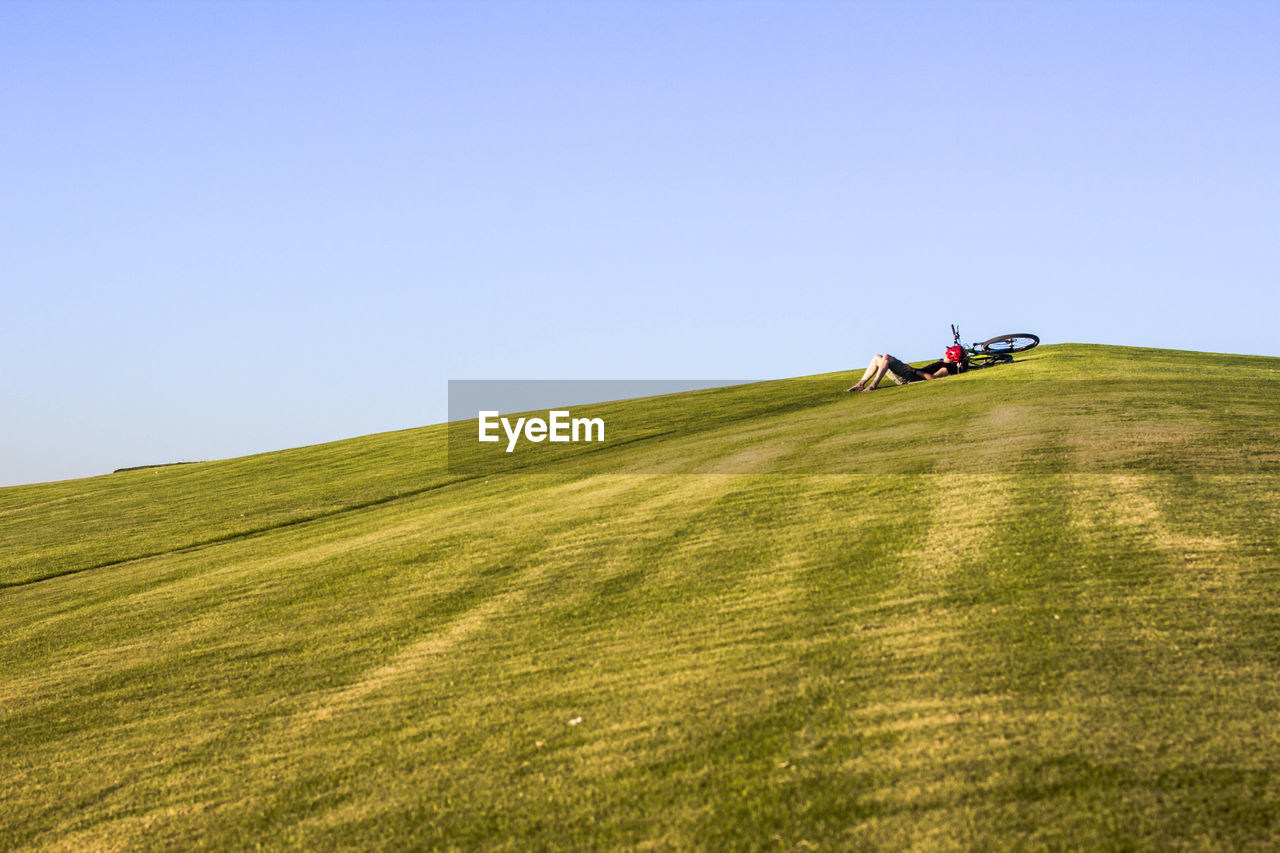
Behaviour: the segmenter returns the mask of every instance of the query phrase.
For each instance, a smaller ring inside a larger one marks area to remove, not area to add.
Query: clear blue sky
[[[1078,341],[1280,355],[1280,2],[697,2],[505,2],[0,0],[0,278],[2,331],[0,485],[73,477],[141,464],[220,458],[444,421],[448,378],[773,378],[860,367],[879,350],[912,360],[937,356],[956,321],[970,338],[1026,329],[1051,342]]]

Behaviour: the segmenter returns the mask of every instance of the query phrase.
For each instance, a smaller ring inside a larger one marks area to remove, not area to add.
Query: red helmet
[[[945,351],[945,355],[954,362],[964,362],[965,350],[961,347],[957,345],[949,346]]]

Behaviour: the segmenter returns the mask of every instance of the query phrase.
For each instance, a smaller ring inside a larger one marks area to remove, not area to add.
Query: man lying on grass
[[[875,390],[883,377],[887,375],[898,385],[955,375],[966,369],[968,365],[968,355],[961,346],[951,346],[945,350],[942,360],[934,362],[921,368],[914,368],[889,354],[880,354],[873,357],[866,371],[860,380],[845,391],[866,391]]]

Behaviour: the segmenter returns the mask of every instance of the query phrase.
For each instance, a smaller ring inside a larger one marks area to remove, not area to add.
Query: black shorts
[[[918,381],[922,381],[926,378],[921,372],[891,355],[887,355],[887,367],[886,374],[895,384],[900,385]]]

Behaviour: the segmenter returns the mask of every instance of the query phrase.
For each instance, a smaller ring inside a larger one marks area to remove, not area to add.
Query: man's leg
[[[868,379],[875,374],[879,366],[882,355],[875,355],[871,360],[866,370],[861,378],[852,386],[846,389],[846,391],[861,391]]]
[[[892,357],[887,354],[878,355],[879,363],[873,377],[868,385],[865,385],[863,390],[875,390],[888,369]]]
[[[879,354],[874,356],[863,376],[857,383],[846,390],[853,391],[874,390],[887,369],[890,357],[886,354]]]

